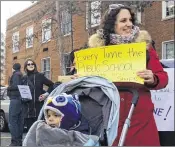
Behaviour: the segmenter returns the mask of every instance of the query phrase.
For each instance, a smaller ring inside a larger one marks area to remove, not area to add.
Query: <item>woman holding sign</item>
[[[97,33],[93,35],[89,38],[89,47],[93,47],[93,48],[102,46],[117,45],[128,43],[141,42],[147,42],[147,51],[146,49],[147,55],[147,66],[145,70],[138,71],[137,75],[144,79],[144,85],[133,83],[125,82],[127,83],[114,83],[118,86],[122,86],[134,88],[138,89],[139,95],[139,100],[137,106],[134,111],[131,121],[131,125],[128,131],[125,142],[124,146],[160,146],[158,131],[155,122],[153,114],[154,106],[151,100],[151,96],[150,91],[152,89],[160,89],[165,87],[168,82],[168,78],[167,74],[163,69],[160,63],[156,52],[151,45],[151,38],[148,32],[144,30],[141,31],[135,24],[134,14],[129,7],[119,4],[113,4],[109,6],[109,10],[105,14],[101,23],[101,29],[97,31]],[[120,93],[120,100],[121,98],[120,107],[120,117],[118,129],[118,136],[112,145],[118,145],[119,138],[126,118],[129,112],[131,104],[132,95],[126,92],[124,93]]]
[[[46,98],[46,94],[44,90],[42,89],[44,88],[43,86],[45,85],[49,87],[48,92],[49,94],[53,89],[53,85],[54,83],[50,80],[45,77],[44,74],[38,72],[37,69],[36,63],[33,60],[29,59],[25,62],[24,66],[24,70],[26,74],[23,79],[24,86],[25,85],[29,85],[30,90],[32,95],[32,101],[28,102],[28,118],[29,118],[27,122],[28,127],[29,127],[36,121],[40,111],[44,103],[44,101],[42,101]]]

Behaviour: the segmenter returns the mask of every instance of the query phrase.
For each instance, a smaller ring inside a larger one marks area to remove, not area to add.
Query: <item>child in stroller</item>
[[[97,136],[87,135],[83,133],[74,130],[78,129],[81,122],[81,107],[80,103],[78,99],[78,95],[74,94],[75,95],[69,95],[65,93],[60,94],[54,97],[49,97],[46,102],[44,106],[44,111],[45,121],[41,120],[39,120],[34,123],[24,139],[23,146],[40,146],[61,145],[68,146],[77,145],[75,146],[83,145],[90,139],[97,142],[98,141],[98,137]]]

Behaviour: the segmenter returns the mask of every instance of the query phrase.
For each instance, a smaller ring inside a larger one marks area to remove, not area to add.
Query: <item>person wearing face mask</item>
[[[24,70],[26,74],[23,78],[23,83],[24,85],[28,85],[30,89],[32,96],[32,100],[28,102],[28,114],[27,118],[30,118],[28,119],[27,120],[27,124],[28,128],[37,120],[38,116],[46,98],[53,89],[53,87],[54,83],[50,80],[45,77],[44,74],[38,72],[37,69],[36,63],[31,59],[27,59],[24,65]],[[48,89],[46,93],[43,89],[44,87],[44,85],[48,86]]]
[[[139,99],[136,107],[131,118],[131,124],[128,130],[125,141],[124,146],[160,146],[158,131],[155,122],[153,114],[154,106],[151,100],[150,90],[156,90],[160,89],[165,88],[168,82],[168,78],[167,74],[163,69],[160,62],[159,63],[159,58],[156,52],[150,43],[152,42],[150,34],[145,30],[140,30],[135,24],[135,19],[134,14],[130,8],[124,5],[120,4],[112,4],[106,12],[101,22],[100,28],[97,33],[92,35],[89,39],[89,47],[93,48],[96,47],[114,45],[126,44],[137,42],[146,42],[147,44],[146,51],[147,57],[146,61],[147,65],[145,70],[138,71],[137,75],[144,79],[144,85],[133,83],[125,82],[127,83],[117,82],[114,84],[117,86],[122,86],[130,88],[134,88],[138,90],[139,95]],[[120,117],[118,128],[118,135],[113,144],[114,146],[118,145],[119,140],[124,123],[128,115],[131,106],[132,94],[125,92],[120,92]]]

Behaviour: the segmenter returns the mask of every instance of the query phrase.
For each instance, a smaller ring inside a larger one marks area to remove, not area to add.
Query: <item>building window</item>
[[[12,41],[13,45],[11,46],[13,46],[12,51],[13,49],[13,53],[19,52],[19,32],[15,32],[14,34],[13,32]]]
[[[141,11],[138,11],[137,9],[136,16],[138,25],[139,24],[141,24]]]
[[[71,15],[68,10],[67,8],[65,11],[64,9],[61,13],[61,30],[63,35],[65,36],[66,35],[70,35],[71,33]]]
[[[70,53],[64,53],[63,56],[63,62],[64,70],[64,74],[67,75],[70,71],[71,62],[70,61]]]
[[[175,9],[174,11],[175,8],[174,1],[162,1],[162,17],[163,19],[167,18],[171,18],[175,16],[174,15]]]
[[[1,42],[1,46],[5,46],[4,42]]]
[[[91,27],[95,27],[99,25],[101,20],[101,1],[95,1],[91,2],[86,2],[86,30],[88,27],[89,22]],[[91,17],[89,20],[89,12]],[[89,6],[90,4],[90,8]]]
[[[42,21],[42,42],[44,43],[50,41],[51,37],[51,19],[46,19]]]
[[[172,41],[166,41],[162,43],[162,58],[165,59],[170,59],[174,58],[174,40],[170,40]]]
[[[50,57],[46,58],[43,58],[41,62],[41,69],[42,67],[41,72],[44,73],[45,77],[47,77],[49,80],[51,77],[51,76],[50,72],[51,74],[50,69]]]
[[[33,26],[29,26],[31,27],[26,28],[26,48],[34,47],[33,46]]]

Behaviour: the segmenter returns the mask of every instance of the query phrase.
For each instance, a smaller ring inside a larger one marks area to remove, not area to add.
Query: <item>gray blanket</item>
[[[91,139],[96,143],[97,143],[99,138],[97,136],[91,135],[87,135],[73,130],[69,131],[59,128],[53,128],[49,126],[42,120],[39,120],[35,122],[29,130],[23,142],[23,146],[81,146],[85,144],[89,139]]]

